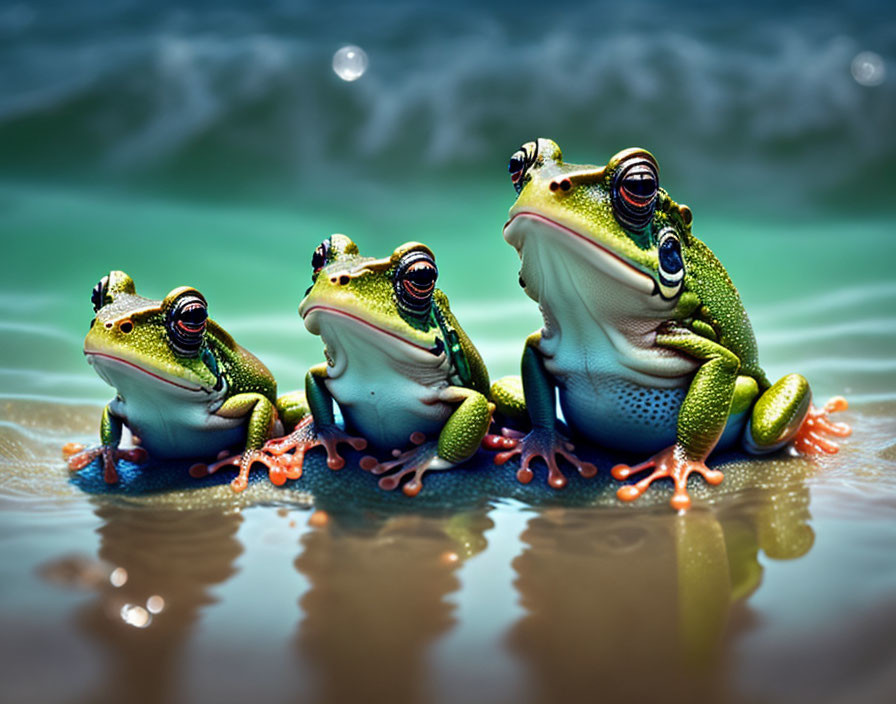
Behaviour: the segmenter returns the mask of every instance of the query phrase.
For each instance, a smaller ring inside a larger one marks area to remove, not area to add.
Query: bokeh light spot
[[[122,567],[117,567],[110,573],[109,580],[113,587],[117,588],[123,586],[128,581],[128,574],[126,569]]]
[[[332,64],[334,72],[344,81],[354,81],[361,77],[367,69],[368,65],[368,58],[366,52],[358,46],[353,45],[349,45],[341,48],[334,53]]]
[[[884,61],[882,57],[874,52],[865,51],[856,55],[851,64],[851,73],[858,84],[865,86],[876,86],[881,84],[885,79],[886,70]]]
[[[126,604],[121,608],[120,615],[122,620],[129,625],[138,628],[145,628],[149,626],[152,620],[150,613],[146,609],[141,606],[132,604]]]

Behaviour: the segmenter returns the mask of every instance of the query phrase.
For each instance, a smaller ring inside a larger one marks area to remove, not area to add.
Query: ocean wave
[[[0,49],[0,144],[13,166],[66,162],[77,167],[122,173],[203,168],[236,178],[242,171],[299,180],[330,165],[366,174],[475,166],[498,178],[509,154],[522,141],[539,136],[556,136],[573,160],[600,160],[635,142],[652,148],[675,183],[712,192],[737,188],[741,195],[773,191],[790,200],[847,186],[867,199],[889,193],[896,140],[893,129],[896,81],[871,88],[860,86],[850,75],[850,62],[861,49],[874,48],[887,58],[896,42],[879,15],[893,10],[860,3],[850,13],[808,5],[783,8],[762,3],[704,14],[695,3],[672,7],[652,0],[639,0],[622,9],[607,2],[550,13],[534,4],[492,9],[464,3],[460,9],[423,9],[401,3],[376,9],[349,2],[333,14],[316,12],[314,5],[223,3],[217,11],[189,12],[161,3],[152,11],[125,4],[101,13],[96,2],[59,8],[57,16],[26,5],[0,25],[8,40]],[[341,83],[330,70],[330,56],[350,34],[370,55],[370,71],[354,84]]]

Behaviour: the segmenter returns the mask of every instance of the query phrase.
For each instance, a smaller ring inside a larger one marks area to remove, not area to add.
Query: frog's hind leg
[[[529,421],[521,377],[517,375],[510,375],[501,378],[492,383],[490,390],[490,399],[495,406],[495,412],[499,417],[510,421],[517,425],[527,425]]]
[[[811,391],[806,379],[798,374],[790,374],[783,377],[763,393],[755,403],[744,437],[745,449],[754,454],[763,454],[775,451],[789,444],[799,453],[806,454],[837,453],[840,447],[827,436],[846,437],[851,433],[850,427],[844,423],[831,422],[828,414],[847,409],[848,403],[841,397],[832,398],[821,410],[812,405]]]

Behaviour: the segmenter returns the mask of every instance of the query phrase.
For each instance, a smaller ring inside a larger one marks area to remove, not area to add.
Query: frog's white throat
[[[207,401],[213,392],[197,382],[167,373],[163,370],[150,368],[136,360],[128,359],[125,355],[85,348],[84,352],[88,362],[102,379],[115,388],[123,395],[151,393],[158,395],[186,399]]]
[[[425,385],[438,385],[448,378],[451,372],[450,361],[442,345],[437,351],[409,340],[394,332],[386,330],[358,316],[335,307],[318,305],[310,307],[304,314],[305,325],[310,332],[320,335],[326,347],[329,368],[328,375],[332,380],[342,376],[349,370],[361,373],[364,377],[389,375],[391,371],[404,379],[410,379]]]
[[[579,373],[588,370],[620,376],[640,384],[676,384],[694,369],[693,362],[672,351],[656,346],[657,331],[664,322],[670,319],[676,303],[654,293],[653,279],[574,230],[538,214],[520,213],[504,229],[505,239],[518,250],[521,260],[521,275],[527,294],[539,304],[544,320],[540,348],[555,375]]]
[[[666,319],[676,302],[664,299],[658,293],[658,286],[653,277],[641,271],[618,255],[571,227],[535,212],[520,211],[504,227],[504,237],[519,253],[522,265],[520,273],[528,295],[542,305],[554,308],[584,304],[590,314],[606,321],[607,316],[640,317]],[[562,315],[562,310],[554,310],[557,314]]]

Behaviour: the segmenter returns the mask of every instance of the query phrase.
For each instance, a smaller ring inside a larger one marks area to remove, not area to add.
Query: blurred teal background
[[[522,142],[542,135],[559,141],[569,162],[602,163],[624,146],[643,145],[658,156],[663,186],[695,212],[695,232],[715,250],[738,285],[756,325],[764,362],[772,375],[799,368],[820,390],[893,397],[896,348],[893,201],[896,144],[896,71],[889,62],[896,48],[896,12],[890,3],[753,3],[736,7],[641,0],[556,7],[534,2],[445,4],[334,2],[137,3],[85,1],[0,4],[0,233],[6,249],[0,292],[2,394],[100,402],[110,394],[84,363],[78,350],[89,319],[91,286],[112,267],[131,273],[141,294],[158,299],[177,285],[195,285],[209,298],[212,315],[273,368],[283,390],[300,386],[305,368],[321,359],[320,343],[303,330],[295,309],[309,281],[311,252],[330,232],[348,233],[368,255],[381,256],[408,239],[423,240],[436,251],[442,286],[496,376],[515,371],[522,340],[541,320],[516,285],[517,255],[501,239],[501,227],[514,194],[505,170],[508,157]],[[331,70],[332,53],[348,42],[365,48],[369,70],[356,82],[344,82]],[[871,51],[871,64],[855,57]]]

